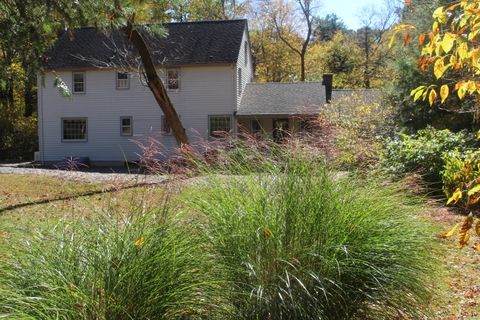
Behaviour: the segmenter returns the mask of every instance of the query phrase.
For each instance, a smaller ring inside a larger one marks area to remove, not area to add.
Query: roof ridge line
[[[248,21],[248,19],[231,19],[227,20],[207,20],[193,21],[175,22],[171,22],[159,23],[162,25],[184,24],[197,24],[218,23],[228,23],[237,22]],[[102,29],[95,26],[80,26],[82,27],[77,27],[71,28],[74,30],[96,29]],[[152,25],[152,23],[149,24],[145,23],[147,24],[142,24],[139,26],[145,26]]]
[[[247,84],[259,85],[276,84],[286,84],[290,85],[294,84],[315,84],[319,83],[322,84],[322,81],[307,81],[303,82],[250,82],[246,84],[249,85]]]

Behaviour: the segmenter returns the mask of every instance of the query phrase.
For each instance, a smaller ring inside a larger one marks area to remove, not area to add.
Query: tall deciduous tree
[[[297,0],[293,1],[287,0],[264,0],[262,4],[266,13],[265,17],[269,19],[273,25],[280,40],[299,57],[300,63],[300,81],[305,81],[306,77],[306,58],[308,47],[311,41],[313,31],[314,9],[315,0]],[[295,33],[302,34],[302,40],[299,45],[288,36]]]
[[[443,84],[439,85],[434,83],[417,87],[411,93],[415,100],[421,99],[428,100],[431,106],[438,100],[443,104],[454,94],[463,101],[468,95],[476,99],[476,105],[474,111],[478,110],[478,96],[480,92],[480,49],[478,45],[478,37],[480,37],[480,30],[477,26],[480,22],[480,0],[455,2],[451,5],[438,7],[433,14],[434,21],[432,25],[432,30],[428,36],[424,33],[420,34],[418,42],[423,46],[418,63],[420,70],[432,72],[437,80],[444,80]]]
[[[434,22],[431,27],[431,31],[427,36],[424,32],[419,35],[418,42],[422,49],[421,56],[418,61],[419,68],[425,72],[431,72],[437,80],[444,80],[443,84],[433,83],[420,86],[412,90],[411,94],[414,100],[428,100],[431,107],[438,101],[442,104],[453,98],[463,100],[469,97],[473,99],[474,105],[470,111],[478,114],[480,98],[480,49],[479,45],[480,29],[480,0],[471,0],[469,1],[458,1],[437,8],[433,13]],[[478,163],[476,159],[477,153],[463,160],[456,159],[460,164],[455,177],[456,190],[452,192],[446,204],[456,203],[463,199],[468,209],[480,203],[480,183],[474,168]],[[459,229],[459,245],[462,247],[468,244],[471,229],[475,229],[475,233],[480,237],[480,222],[477,218],[475,228],[473,215],[471,212]],[[442,237],[451,237],[455,232],[458,224]],[[399,26],[398,30],[409,30],[404,26]],[[476,135],[480,136],[480,130]]]
[[[249,16],[250,20],[250,38],[253,57],[253,62],[255,66],[256,76],[256,80],[260,82],[272,82],[293,81],[298,79],[299,66],[294,52],[290,50],[279,37],[271,20],[265,17],[266,11],[252,11]],[[285,34],[292,43],[301,44],[301,38],[295,33]]]
[[[389,1],[386,0],[384,8],[379,8],[371,6],[364,8],[361,14],[362,27],[356,31],[356,35],[359,46],[362,48],[363,66],[364,88],[368,89],[372,87],[372,82],[383,77],[382,71],[387,65],[387,61],[390,55],[388,44],[387,33],[396,21],[400,13],[399,8]]]
[[[461,106],[468,109],[467,103],[463,103],[452,97],[442,105],[436,102],[432,108],[425,108],[428,103],[420,99],[414,102],[409,96],[412,88],[429,83],[434,83],[442,86],[442,80],[438,81],[432,73],[425,72],[418,68],[418,60],[421,53],[421,44],[417,41],[428,33],[434,20],[432,14],[436,8],[451,1],[447,0],[423,0],[421,1],[414,1],[408,6],[404,7],[399,25],[408,25],[415,28],[398,34],[396,38],[404,44],[393,46],[391,51],[392,59],[390,68],[395,76],[393,81],[389,82],[386,89],[388,100],[395,105],[398,112],[397,119],[405,129],[414,132],[429,125],[442,129],[447,128],[455,131],[472,127],[472,114],[451,112],[450,108]]]

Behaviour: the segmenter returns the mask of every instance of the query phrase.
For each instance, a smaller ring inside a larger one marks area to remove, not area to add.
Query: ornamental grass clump
[[[221,277],[217,273],[213,258],[193,229],[177,221],[166,204],[157,211],[124,215],[118,212],[110,213],[99,213],[90,218],[84,218],[59,224],[56,229],[48,233],[43,232],[29,241],[17,243],[5,261],[0,261],[0,318],[17,319],[206,319],[225,318],[227,301],[219,292]]]
[[[432,284],[436,274],[435,249],[431,227],[418,215],[420,208],[405,191],[394,185],[361,179],[327,171],[324,165],[299,152],[290,156],[283,165],[269,171],[256,174],[246,172],[242,175],[211,175],[201,179],[184,195],[187,206],[205,215],[204,231],[219,256],[217,263],[225,269],[238,319],[392,319],[398,317],[421,317],[432,294]]]

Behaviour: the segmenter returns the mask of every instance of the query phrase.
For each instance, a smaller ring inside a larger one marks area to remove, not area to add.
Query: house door
[[[276,142],[280,142],[287,136],[289,128],[289,120],[288,118],[285,118],[281,119],[274,119],[273,122],[273,140]]]

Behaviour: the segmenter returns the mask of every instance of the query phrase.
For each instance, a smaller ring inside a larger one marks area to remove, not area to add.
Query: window
[[[127,73],[121,72],[117,72],[116,75],[116,88],[119,89],[129,89],[129,74]]]
[[[161,121],[161,129],[162,133],[166,134],[170,134],[172,133],[171,128],[167,121],[165,116],[162,116]]]
[[[240,68],[238,68],[238,73],[237,71],[238,77],[238,95],[241,95],[242,91],[242,69]]]
[[[73,93],[85,93],[85,73],[83,72],[74,72],[73,75]]]
[[[288,118],[284,118],[282,119],[274,119],[273,122],[273,130],[272,134],[273,136],[273,140],[276,142],[282,142],[288,136],[289,130],[289,120]]]
[[[133,131],[132,118],[133,117],[127,116],[120,118],[120,134],[123,136],[129,136],[133,135]]]
[[[231,117],[228,115],[222,115],[218,116],[214,115],[216,116],[209,116],[209,136],[212,137],[220,137],[224,135],[229,132],[230,132],[231,128]]]
[[[312,133],[314,124],[314,119],[305,118],[300,120],[300,128],[302,132]]]
[[[244,43],[244,56],[245,66],[247,66],[248,62],[248,44],[246,40]]]
[[[179,90],[180,88],[180,74],[178,69],[167,69],[167,89],[170,90]]]
[[[251,123],[252,134],[256,134],[264,132],[263,131],[262,127],[259,120],[255,119],[254,118],[251,122]]]
[[[67,141],[87,141],[87,118],[62,118],[62,140]]]

